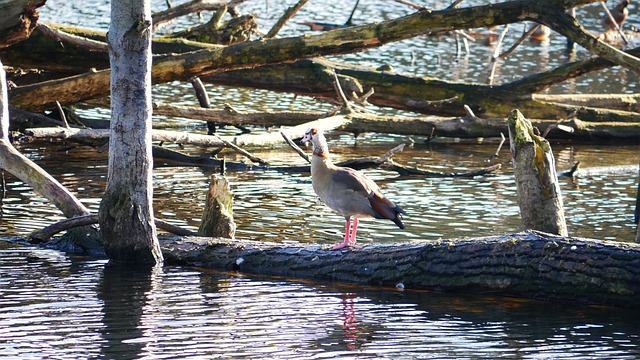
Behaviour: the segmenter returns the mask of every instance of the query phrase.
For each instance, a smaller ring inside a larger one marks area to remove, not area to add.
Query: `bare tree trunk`
[[[531,123],[517,110],[513,110],[508,119],[509,136],[519,205],[523,224],[526,229],[538,230],[567,237],[566,221],[564,217],[563,204],[555,167],[555,163],[551,149],[547,140],[535,134]]]
[[[160,263],[163,259],[157,238],[152,205],[153,192],[152,179],[151,119],[152,108],[151,95],[151,23],[150,0],[113,0],[111,8],[111,24],[108,36],[111,66],[111,107],[112,115],[110,131],[109,162],[107,185],[99,210],[99,221],[105,245],[105,252],[112,261],[134,263]]]

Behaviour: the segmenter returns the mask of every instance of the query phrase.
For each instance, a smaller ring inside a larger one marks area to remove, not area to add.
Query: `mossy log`
[[[166,261],[217,269],[239,271],[249,273],[356,283],[379,286],[459,292],[477,292],[530,298],[564,300],[578,303],[611,305],[640,308],[640,245],[596,240],[563,237],[537,232],[525,232],[511,235],[459,240],[447,240],[358,246],[345,251],[332,251],[329,246],[273,243],[212,238],[188,237],[181,238],[173,237],[160,239]]]
[[[509,136],[518,200],[522,221],[525,228],[543,231],[567,237],[567,230],[561,193],[555,167],[555,162],[549,142],[540,136],[536,135],[530,122],[517,110],[513,110],[508,119]]]

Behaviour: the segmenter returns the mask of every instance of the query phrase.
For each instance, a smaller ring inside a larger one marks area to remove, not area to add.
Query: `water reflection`
[[[114,264],[105,264],[96,289],[97,297],[103,303],[103,313],[102,326],[100,330],[103,340],[100,348],[102,357],[108,359],[130,359],[139,358],[147,344],[138,340],[144,336],[145,330],[151,326],[143,321],[143,315],[149,310],[147,295],[151,292],[159,291],[158,283],[162,270],[162,266],[148,267],[139,267]]]
[[[276,278],[167,266],[144,271],[108,265],[106,261],[68,257],[55,252],[0,242],[0,358],[57,358],[72,357],[122,359],[145,358],[363,358],[560,358],[573,359],[596,358],[632,358],[640,356],[640,333],[636,325],[639,311],[604,307],[575,306],[571,304],[485,296],[373,288],[292,279]]]

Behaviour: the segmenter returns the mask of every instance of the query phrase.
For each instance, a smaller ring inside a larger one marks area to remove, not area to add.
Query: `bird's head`
[[[318,137],[318,133],[319,133],[318,129],[314,128],[309,128],[305,133],[301,141],[302,144],[307,144],[305,143],[312,142],[313,144],[314,136],[316,140]]]

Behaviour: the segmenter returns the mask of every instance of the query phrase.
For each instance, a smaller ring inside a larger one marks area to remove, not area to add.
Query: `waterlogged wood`
[[[355,283],[379,286],[459,292],[475,292],[549,300],[565,300],[577,303],[613,305],[634,308],[640,307],[640,245],[596,240],[563,237],[537,232],[525,232],[518,234],[459,240],[448,240],[357,246],[344,251],[330,251],[330,245],[309,245],[294,243],[272,243],[215,238],[175,237],[161,239],[161,245],[166,260],[195,266],[249,273]]]
[[[513,110],[508,119],[510,145],[519,206],[523,225],[527,229],[538,230],[563,236],[568,236],[564,214],[562,198],[555,167],[555,162],[549,142],[545,139],[535,134],[530,122],[517,110]]]
[[[325,55],[334,55],[351,53],[381,46],[387,43],[399,41],[428,33],[497,25],[526,20],[543,21],[549,7],[553,7],[557,12],[575,6],[593,2],[597,0],[577,0],[569,1],[549,0],[535,3],[519,1],[510,1],[502,3],[456,9],[452,8],[436,11],[420,11],[401,18],[364,25],[334,30],[314,35],[253,41],[219,47],[212,47],[187,53],[157,58],[154,63],[153,72],[153,83],[161,83],[238,69],[251,68],[263,65],[279,63]],[[67,79],[63,82],[40,84],[36,87],[18,87],[11,92],[11,101],[18,107],[33,110],[53,108],[55,101],[65,104],[107,95],[109,73],[105,70]],[[609,56],[607,52],[601,52],[602,56],[615,63],[622,63],[629,66],[634,65],[630,55],[620,54]],[[57,90],[58,97],[53,99],[51,86],[65,87]],[[64,89],[73,93],[73,96],[66,96]],[[83,89],[82,93],[76,91],[72,89]],[[31,92],[38,92],[38,96]],[[48,97],[42,96],[48,93]]]

